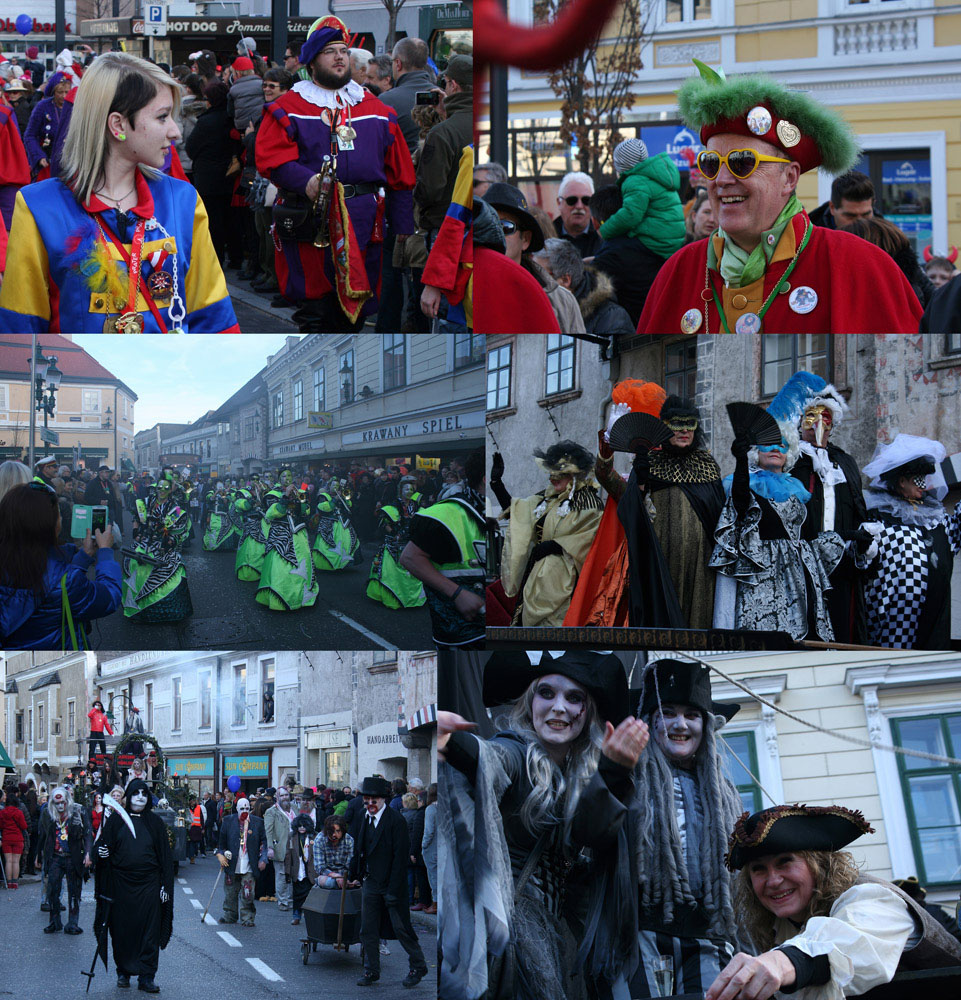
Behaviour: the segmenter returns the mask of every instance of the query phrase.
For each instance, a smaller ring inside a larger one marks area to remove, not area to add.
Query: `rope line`
[[[718,733],[718,738],[732,756],[773,804],[777,804],[777,799],[767,791],[761,783],[758,777],[754,774],[734,751],[732,747],[724,737],[722,733]]]

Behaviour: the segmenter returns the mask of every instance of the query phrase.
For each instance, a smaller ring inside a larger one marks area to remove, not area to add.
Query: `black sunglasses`
[[[572,207],[576,205],[580,202],[586,207],[590,205],[592,195],[587,196],[567,196],[562,199],[568,206]]]
[[[512,235],[519,230],[518,224],[510,220],[501,220],[502,229],[505,235]]]

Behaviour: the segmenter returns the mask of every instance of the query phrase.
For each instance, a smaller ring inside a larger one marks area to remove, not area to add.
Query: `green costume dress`
[[[135,544],[132,550],[124,550],[122,590],[124,616],[146,623],[179,621],[191,614],[193,609],[186,577],[186,571],[180,551],[189,534],[190,516],[174,501],[157,496],[148,507],[143,501],[138,501],[138,519],[135,528]]]
[[[314,542],[312,555],[315,568],[319,571],[334,571],[346,568],[356,561],[355,557],[360,547],[360,543],[350,518],[350,506],[347,499],[322,491],[318,496],[317,514],[319,519],[317,535]]]
[[[207,519],[207,527],[203,537],[203,551],[233,550],[237,542],[237,532],[228,511],[230,501],[223,493],[215,494],[212,490],[206,497],[208,504],[213,504]]]
[[[290,611],[315,604],[319,590],[315,580],[308,533],[306,524],[296,519],[307,517],[307,504],[298,497],[287,497],[272,490],[265,498],[273,501],[266,511],[265,521],[269,526],[266,537],[266,550],[256,600],[273,610]]]
[[[235,560],[235,571],[238,579],[248,582],[260,582],[266,551],[266,539],[264,514],[250,490],[243,489],[239,491],[235,506],[242,518],[242,533]]]
[[[418,607],[426,603],[426,596],[423,584],[400,565],[399,557],[408,539],[408,526],[395,506],[386,506],[380,509],[380,525],[384,533],[383,547],[373,561],[366,590],[367,596],[389,608]]]

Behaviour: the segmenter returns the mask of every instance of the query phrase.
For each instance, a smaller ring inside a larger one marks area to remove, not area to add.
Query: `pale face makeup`
[[[655,711],[652,720],[654,738],[660,748],[670,761],[681,766],[693,766],[694,757],[702,742],[704,721],[701,711],[694,706],[666,702],[661,705],[660,709]]]
[[[588,694],[582,687],[561,674],[551,674],[539,679],[535,688],[531,708],[533,729],[549,754],[556,759],[563,759],[570,745],[583,731],[586,717]]]
[[[141,789],[135,792],[131,798],[130,802],[131,812],[138,813],[143,811],[147,802],[147,794]]]

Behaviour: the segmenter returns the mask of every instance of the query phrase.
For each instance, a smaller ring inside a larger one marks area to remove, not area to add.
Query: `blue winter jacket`
[[[61,579],[66,574],[67,592],[75,627],[80,629],[80,623],[110,614],[121,605],[121,566],[115,561],[112,548],[100,548],[97,553],[95,581],[91,583],[86,574],[94,560],[72,543],[50,549],[42,596],[38,596],[33,591],[0,585],[0,643],[7,649],[63,649],[61,634],[62,604]],[[67,632],[66,643],[71,642]]]

